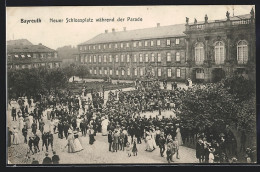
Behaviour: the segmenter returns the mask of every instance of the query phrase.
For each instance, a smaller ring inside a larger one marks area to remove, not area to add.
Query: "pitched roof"
[[[31,42],[26,39],[18,39],[16,40],[11,40],[7,41],[7,45],[33,45]]]
[[[55,50],[49,48],[43,45],[7,45],[7,52],[10,53],[31,53],[36,52],[40,53],[49,52],[55,52]]]
[[[80,45],[90,44],[103,43],[115,42],[124,41],[137,40],[146,39],[157,38],[172,37],[185,36],[184,32],[185,30],[185,24],[179,24],[175,25],[163,26],[149,28],[133,30],[116,32],[102,33],[87,41],[83,43],[79,44]]]

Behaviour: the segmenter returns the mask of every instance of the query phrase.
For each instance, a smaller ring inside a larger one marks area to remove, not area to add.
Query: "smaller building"
[[[13,69],[36,68],[41,66],[44,67],[51,68],[60,67],[62,60],[58,57],[58,53],[56,51],[41,44],[35,45],[31,44],[28,40],[20,39],[22,40],[17,40],[7,41],[7,65],[8,69],[10,69],[15,68]]]

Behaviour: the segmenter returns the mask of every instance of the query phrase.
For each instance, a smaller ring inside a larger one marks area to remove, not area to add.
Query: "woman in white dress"
[[[55,123],[52,118],[49,124],[49,127],[50,133],[54,134],[54,129]]]
[[[176,124],[177,129],[176,130],[176,137],[178,141],[179,145],[183,145],[183,142],[182,137],[180,131],[179,124]]]
[[[16,126],[14,126],[13,129],[13,143],[14,145],[18,145],[20,142],[20,140],[18,134],[18,130]]]
[[[151,139],[153,147],[154,150],[156,147],[155,136],[156,138],[156,132],[154,130],[150,130]]]
[[[102,126],[102,135],[105,136],[107,135],[107,127],[109,123],[109,119],[108,121],[107,117],[104,117],[104,118],[101,124]]]
[[[24,106],[26,107],[27,106],[29,108],[28,100],[26,96],[24,99]]]
[[[79,139],[79,137],[78,132],[74,132],[74,140],[75,152],[79,152],[79,151],[83,150],[83,148]]]
[[[151,151],[155,150],[153,148],[152,138],[150,134],[150,133],[147,132],[146,135],[146,150],[145,151],[153,152]]]
[[[24,126],[24,119],[21,115],[19,118],[19,129],[21,132]]]
[[[33,122],[33,116],[31,115],[29,115],[28,119],[29,117],[29,125],[31,126]]]

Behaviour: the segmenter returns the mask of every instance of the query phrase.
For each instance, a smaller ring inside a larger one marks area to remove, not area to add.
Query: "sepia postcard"
[[[171,165],[184,163],[189,164],[210,164],[243,163],[253,164],[257,162],[256,107],[256,56],[255,5],[157,5],[151,6],[50,6],[6,7],[6,67],[7,77],[6,118],[7,131],[6,166],[42,164],[52,166],[59,164],[162,164]]]

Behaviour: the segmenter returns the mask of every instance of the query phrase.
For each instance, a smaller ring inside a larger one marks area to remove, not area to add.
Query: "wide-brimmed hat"
[[[210,148],[209,150],[211,153],[215,152],[215,149],[214,148]]]

